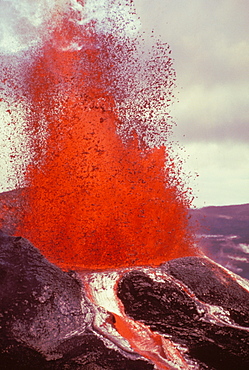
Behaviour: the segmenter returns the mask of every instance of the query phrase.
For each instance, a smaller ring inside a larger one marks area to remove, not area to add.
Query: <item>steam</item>
[[[1,16],[0,29],[0,53],[6,54],[17,53],[36,45],[41,39],[41,31],[43,31],[45,23],[49,19],[51,12],[57,1],[44,0],[40,1],[24,0],[20,1],[16,0],[2,0],[0,3],[0,12]]]
[[[51,0],[40,0],[36,1],[30,0],[1,0],[0,5],[0,54],[10,54],[22,52],[38,45],[47,38],[58,22],[63,18],[65,14],[70,14],[69,21],[85,28],[87,24],[94,24],[98,33],[112,33],[114,28],[121,37],[125,34],[129,37],[135,35],[140,27],[140,22],[134,11],[133,6],[127,6],[126,2],[122,3],[116,0]],[[83,46],[78,39],[78,43],[72,40],[71,45],[71,49],[80,50]]]
[[[29,138],[25,131],[26,116],[30,109],[24,96],[27,89],[26,84],[30,71],[30,67],[45,43],[53,41],[53,32],[62,22],[65,17],[69,23],[77,25],[77,29],[83,33],[94,26],[96,32],[100,35],[114,34],[117,39],[135,37],[140,27],[140,23],[132,5],[127,6],[127,1],[122,2],[115,0],[6,0],[0,0],[0,63],[1,73],[0,86],[1,90],[0,113],[1,124],[0,131],[0,191],[10,190],[23,185],[22,174],[27,166],[32,160],[32,155],[30,151]],[[52,46],[64,51],[78,51],[93,48],[91,44],[86,45],[86,38],[79,33],[72,39],[65,37],[63,45],[55,42]],[[120,79],[120,74],[116,73],[116,79]]]

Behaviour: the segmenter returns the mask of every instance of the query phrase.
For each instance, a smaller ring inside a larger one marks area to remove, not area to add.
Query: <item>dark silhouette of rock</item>
[[[46,260],[37,249],[32,246],[28,241],[20,237],[11,237],[0,231],[0,359],[0,370],[59,369],[73,369],[142,370],[151,370],[155,367],[136,354],[132,356],[107,345],[107,340],[103,340],[92,329],[92,320],[94,313],[94,309],[89,301],[85,297],[81,283],[73,272],[69,273],[63,271]]]
[[[166,335],[174,343],[186,347],[186,358],[194,362],[198,368],[205,369],[230,370],[245,370],[249,368],[249,329],[248,325],[249,311],[249,292],[238,283],[237,279],[216,264],[205,258],[193,257],[187,257],[170,261],[161,266],[161,272],[160,279],[144,271],[133,271],[125,275],[119,283],[118,290],[118,296],[124,305],[126,314],[132,318],[149,326],[151,330]]]

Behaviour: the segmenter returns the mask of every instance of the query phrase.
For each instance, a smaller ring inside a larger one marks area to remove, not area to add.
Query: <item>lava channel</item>
[[[95,272],[79,273],[83,282],[87,297],[95,307],[95,316],[93,324],[94,330],[99,333],[105,338],[109,339],[116,347],[127,352],[132,356],[138,354],[147,359],[154,364],[156,369],[161,370],[184,370],[193,369],[193,364],[188,363],[175,345],[168,339],[158,333],[152,332],[148,326],[129,317],[125,313],[123,305],[117,296],[116,291],[118,282],[125,272],[129,272],[129,269],[115,271]]]

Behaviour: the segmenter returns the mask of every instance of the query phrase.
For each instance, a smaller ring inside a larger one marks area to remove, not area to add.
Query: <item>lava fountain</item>
[[[134,267],[146,271],[156,279],[163,278],[155,273],[153,268],[168,260],[194,254],[192,234],[188,224],[188,217],[190,204],[189,193],[182,180],[179,167],[173,156],[169,136],[172,126],[169,108],[174,98],[175,76],[169,46],[156,41],[149,48],[137,28],[138,23],[131,1],[104,0],[98,4],[93,0],[72,0],[68,1],[54,1],[40,28],[42,32],[38,42],[29,49],[21,70],[26,72],[11,80],[4,78],[12,87],[22,111],[22,138],[27,152],[22,165],[16,163],[17,204],[11,208],[8,195],[1,195],[0,203],[6,203],[1,212],[14,214],[17,223],[15,233],[28,239],[53,263],[66,270],[73,269],[81,281],[84,301],[89,303],[93,317],[89,323],[92,332],[108,340],[115,349],[125,351],[131,356],[140,355],[161,370],[192,368],[185,359],[181,349],[163,335],[156,333],[147,325],[128,316],[117,294],[118,285],[125,273]],[[17,157],[13,148],[12,159]],[[13,218],[9,217],[5,223],[10,223]]]
[[[32,162],[25,170],[25,187],[21,192],[27,203],[19,217],[18,233],[32,241],[49,260],[66,269],[101,269],[148,265],[157,265],[167,260],[193,254],[191,235],[188,225],[188,210],[190,202],[179,175],[178,167],[170,155],[166,137],[170,129],[170,118],[168,112],[175,80],[175,76],[168,46],[156,42],[147,56],[142,49],[141,37],[124,28],[121,9],[126,9],[127,14],[132,15],[132,3],[116,6],[116,13],[112,11],[112,27],[100,26],[97,19],[88,19],[84,9],[89,2],[73,1],[65,9],[58,5],[47,25],[48,31],[30,64],[25,79],[25,91],[27,111],[26,120],[26,133],[29,138],[29,149],[32,154]]]

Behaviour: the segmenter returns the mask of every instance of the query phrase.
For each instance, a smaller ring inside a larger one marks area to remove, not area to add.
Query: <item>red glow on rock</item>
[[[166,147],[150,149],[135,136],[124,143],[116,131],[119,117],[115,107],[115,99],[108,93],[102,80],[102,67],[99,60],[94,35],[87,35],[81,42],[87,46],[81,51],[77,51],[67,46],[77,32],[71,25],[67,33],[60,32],[67,24],[53,34],[53,42],[47,42],[33,66],[29,85],[30,93],[31,113],[29,117],[28,128],[32,136],[33,164],[27,169],[26,178],[29,185],[22,193],[28,203],[19,226],[18,233],[26,237],[34,243],[49,260],[64,268],[85,269],[102,269],[138,265],[157,265],[167,260],[192,254],[187,218],[188,202],[181,192],[177,183],[169,180],[175,173],[174,163],[168,157]],[[41,130],[42,121],[46,127]]]
[[[145,325],[137,321],[133,321],[125,316],[120,316],[116,314],[112,314],[115,318],[115,323],[114,325],[119,334],[128,340],[132,348],[138,353],[144,357],[148,359],[156,365],[158,369],[165,370],[169,370],[176,367],[173,367],[176,363],[181,366],[181,369],[187,369],[189,368],[179,351],[170,341],[159,334],[153,332]]]

